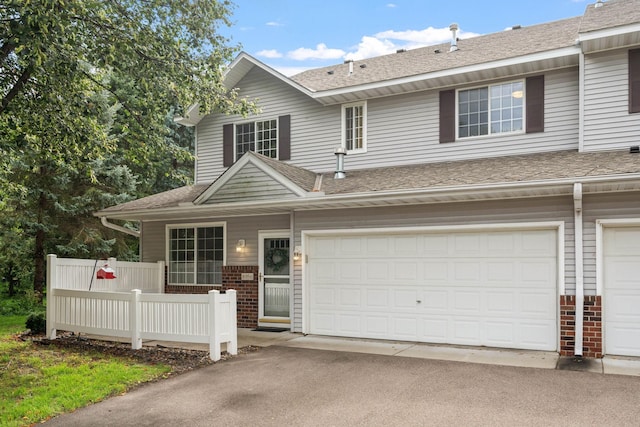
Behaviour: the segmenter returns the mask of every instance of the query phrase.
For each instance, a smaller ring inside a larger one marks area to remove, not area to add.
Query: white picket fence
[[[48,265],[52,265],[54,274],[51,278],[56,289],[67,289],[101,291],[129,291],[138,288],[144,292],[163,293],[164,287],[165,263],[161,261],[154,263],[143,263],[118,261],[115,257],[104,260],[94,260],[63,258],[59,258],[55,255],[49,255],[47,259]],[[116,279],[96,279],[97,270],[107,265],[116,271]]]
[[[50,339],[55,339],[57,330],[130,338],[134,349],[141,348],[143,339],[194,343],[208,343],[210,348],[210,356],[215,362],[221,358],[222,344],[226,344],[226,351],[231,354],[237,354],[237,317],[236,290],[229,290],[224,294],[214,290],[206,294],[175,294],[143,293],[139,288],[124,292],[79,290],[77,285],[70,281],[69,277],[87,277],[80,275],[61,274],[58,269],[61,265],[69,271],[75,261],[79,271],[87,266],[85,260],[63,260],[49,254],[47,276],[47,334]],[[57,280],[64,280],[65,289],[58,286]],[[117,276],[121,270],[118,263]]]

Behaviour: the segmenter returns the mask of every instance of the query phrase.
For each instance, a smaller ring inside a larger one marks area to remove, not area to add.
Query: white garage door
[[[613,355],[640,356],[640,226],[631,228],[605,228],[603,252],[604,256],[604,266],[603,279],[604,285],[603,302],[605,353]]]
[[[401,340],[556,351],[557,347],[557,230],[531,230],[523,231],[349,235],[309,237],[309,275],[309,330],[312,334]]]

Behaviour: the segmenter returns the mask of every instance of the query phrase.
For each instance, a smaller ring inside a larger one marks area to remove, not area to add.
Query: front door
[[[290,270],[290,239],[288,230],[280,232],[259,232],[259,258],[260,262],[259,269],[259,326],[264,327],[290,328],[290,297],[291,293]]]

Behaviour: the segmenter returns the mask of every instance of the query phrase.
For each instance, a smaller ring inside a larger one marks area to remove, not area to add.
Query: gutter
[[[109,223],[107,217],[103,216],[100,217],[102,225],[110,229],[124,233],[128,234],[137,238],[140,238],[140,232],[123,227],[112,223]]]
[[[176,206],[162,208],[142,209],[133,211],[97,212],[95,216],[106,216],[117,219],[137,219],[144,217],[148,219],[159,216],[191,214],[193,218],[216,211],[222,216],[227,211],[245,210],[249,216],[252,209],[266,209],[277,210],[285,213],[292,209],[297,211],[334,208],[374,206],[381,201],[391,204],[444,203],[465,201],[493,200],[505,198],[542,197],[552,196],[572,195],[574,184],[580,181],[583,186],[593,184],[636,182],[640,190],[640,173],[612,175],[592,177],[575,177],[551,180],[536,181],[454,186],[426,189],[372,191],[367,193],[359,193],[324,195],[319,194],[315,197],[301,197],[294,199],[282,199],[265,202],[247,202],[216,204]],[[344,206],[350,203],[354,206]]]

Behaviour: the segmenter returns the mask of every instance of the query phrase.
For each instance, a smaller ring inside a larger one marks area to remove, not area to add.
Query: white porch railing
[[[237,354],[237,319],[236,290],[229,290],[224,294],[214,290],[205,295],[163,294],[143,293],[138,288],[127,292],[110,292],[69,289],[61,289],[55,286],[55,279],[59,274],[56,255],[49,255],[47,277],[47,334],[50,339],[55,339],[57,330],[63,330],[119,337],[131,337],[132,348],[137,349],[141,348],[143,339],[148,339],[196,343],[208,343],[210,348],[210,358],[216,361],[221,358],[221,344],[226,343],[226,351],[231,354]]]
[[[92,260],[59,258],[55,255],[48,255],[48,264],[53,264],[54,274],[51,278],[54,288],[61,289],[67,289],[105,291],[129,291],[135,289],[139,289],[145,292],[163,293],[164,289],[165,264],[161,261],[154,263],[144,263],[119,261],[115,258],[110,258],[106,260]],[[96,272],[106,264],[115,271],[116,279],[96,279]]]

